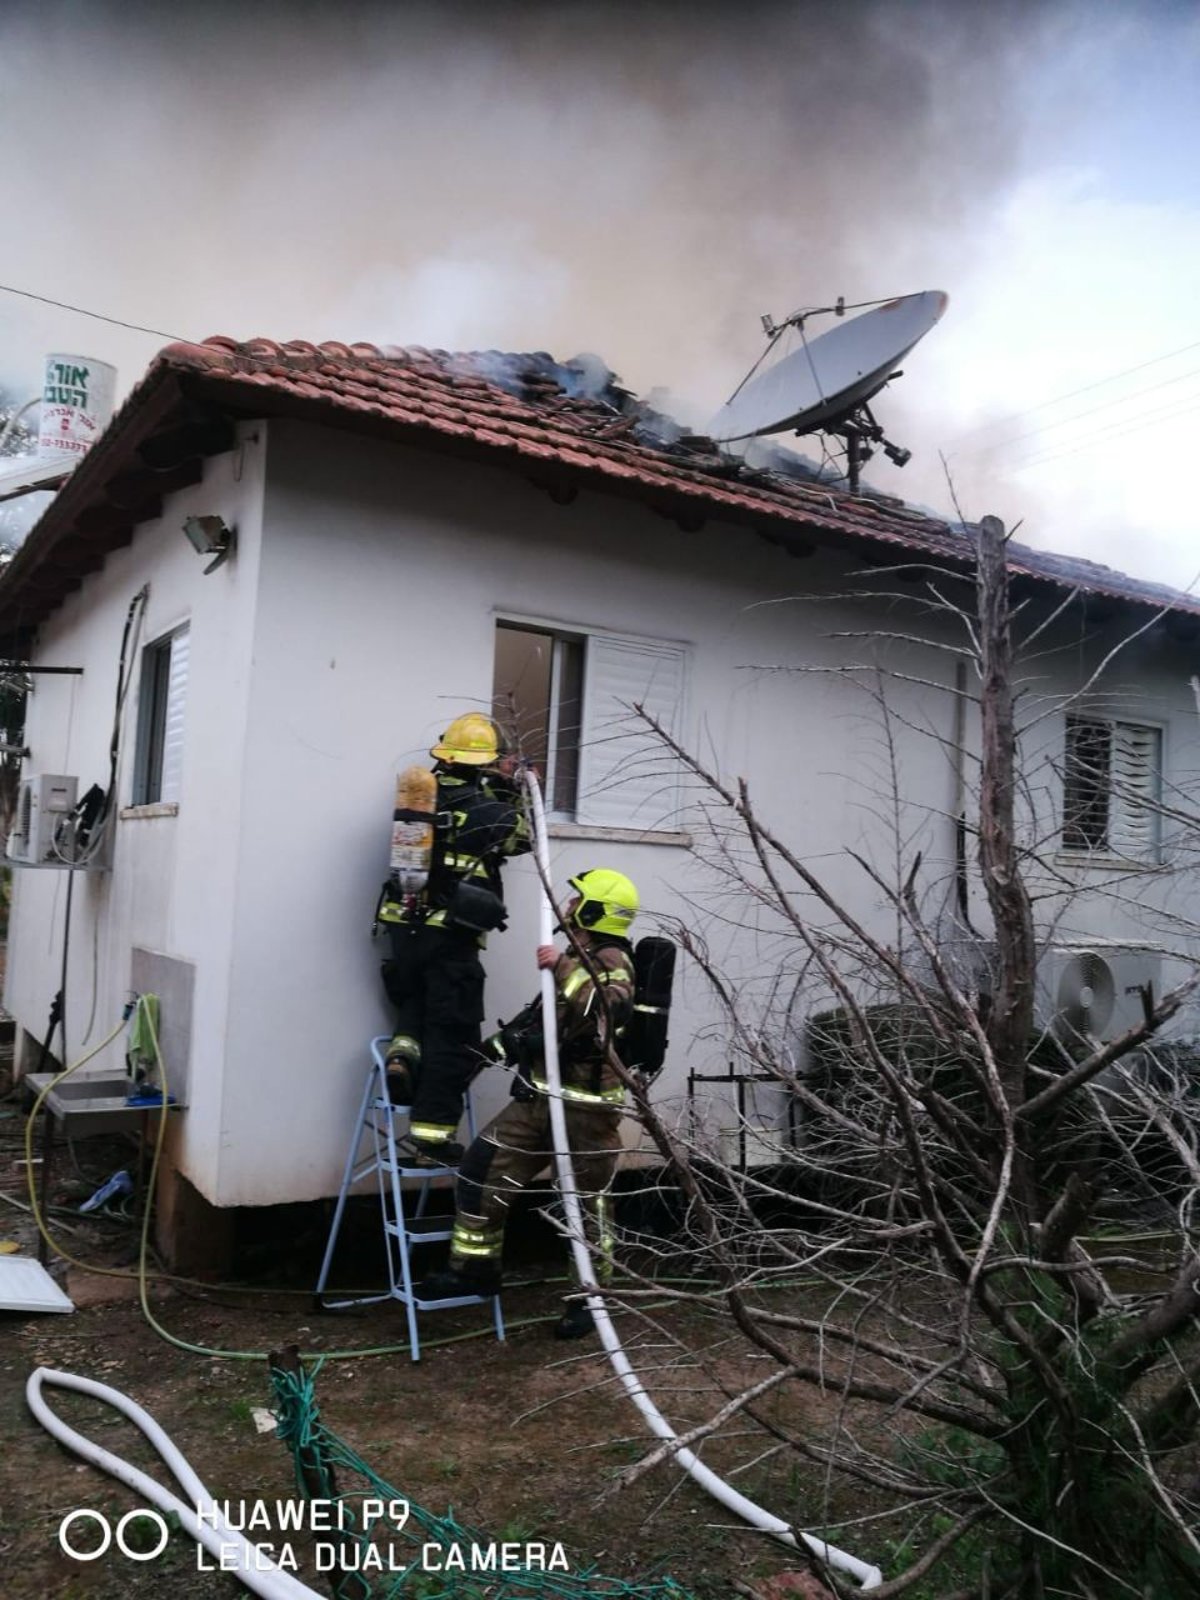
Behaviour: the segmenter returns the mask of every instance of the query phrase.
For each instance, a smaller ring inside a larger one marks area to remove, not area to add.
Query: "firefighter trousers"
[[[451,1266],[470,1275],[499,1278],[505,1230],[511,1200],[554,1163],[548,1098],[540,1093],[535,1100],[513,1100],[472,1143],[461,1162],[456,1195],[457,1210],[451,1248]],[[580,1103],[568,1098],[564,1100],[568,1140],[577,1186],[591,1229],[598,1281],[606,1283],[611,1275],[612,1238],[610,1189],[622,1150],[620,1105]]]
[[[411,1036],[421,1046],[409,1123],[416,1136],[449,1139],[461,1120],[465,1091],[484,1064],[480,1049],[484,1002],[484,972],[474,934],[417,923],[390,925],[391,959],[382,965],[384,987],[396,1011],[396,1033]]]

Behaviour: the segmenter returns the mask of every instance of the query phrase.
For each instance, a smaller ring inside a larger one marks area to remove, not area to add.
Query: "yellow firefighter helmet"
[[[435,759],[452,765],[493,765],[503,751],[503,744],[497,727],[491,718],[480,712],[468,712],[454,719],[430,752]]]

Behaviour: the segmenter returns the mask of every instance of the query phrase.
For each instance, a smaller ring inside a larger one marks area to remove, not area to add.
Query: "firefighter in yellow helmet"
[[[565,910],[566,952],[547,944],[537,950],[537,967],[553,971],[559,1056],[568,1139],[577,1183],[594,1230],[598,1282],[605,1283],[611,1275],[610,1188],[620,1155],[624,1089],[608,1057],[620,1051],[622,1034],[632,1012],[635,978],[629,929],[639,907],[638,891],[628,877],[614,870],[596,868],[569,880],[574,893]],[[539,997],[488,1043],[492,1054],[517,1068],[510,1103],[471,1144],[460,1166],[449,1268],[416,1285],[417,1297],[429,1300],[499,1292],[505,1223],[511,1198],[534,1181],[553,1161]],[[582,1337],[594,1326],[586,1305],[578,1301],[562,1318],[555,1332],[561,1338]]]
[[[418,1164],[456,1165],[464,1150],[454,1139],[467,1085],[485,1062],[479,1051],[485,976],[479,953],[489,931],[506,925],[500,870],[505,858],[531,849],[531,838],[522,800],[513,781],[514,763],[492,718],[470,711],[454,719],[431,751],[437,783],[433,850],[427,885],[418,895],[404,895],[394,880],[384,885],[376,915],[390,937],[390,956],[382,970],[385,989],[396,1010],[395,1033],[386,1057],[392,1102],[411,1106],[410,1135]]]

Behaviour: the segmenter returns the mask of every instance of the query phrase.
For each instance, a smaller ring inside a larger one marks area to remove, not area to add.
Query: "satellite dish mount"
[[[881,448],[889,460],[898,467],[904,467],[911,458],[911,450],[897,445],[886,437],[869,406],[864,402],[838,424],[830,424],[823,431],[843,440],[847,464],[846,475],[851,493],[859,493],[861,467]],[[902,375],[901,370],[890,374],[888,381]]]
[[[896,365],[939,320],[948,301],[945,293],[929,291],[881,303],[809,341],[804,334],[804,323],[812,316],[826,314],[842,319],[847,309],[843,296],[832,306],[801,310],[777,324],[768,313],[760,319],[768,340],[767,348],[708,428],[715,441],[729,443],[786,431],[801,435],[819,432],[840,439],[846,460],[846,474],[852,493],[859,490],[862,467],[880,447],[895,465],[904,466],[912,452],[888,440],[868,404],[891,380],[902,375]],[[757,371],[788,328],[797,328],[803,344],[763,372]]]

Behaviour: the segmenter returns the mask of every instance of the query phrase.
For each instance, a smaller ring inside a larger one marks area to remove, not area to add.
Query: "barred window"
[[[1162,732],[1155,727],[1090,716],[1067,716],[1062,837],[1064,850],[1083,853],[1099,852],[1141,861],[1158,861],[1161,847],[1161,810]]]

